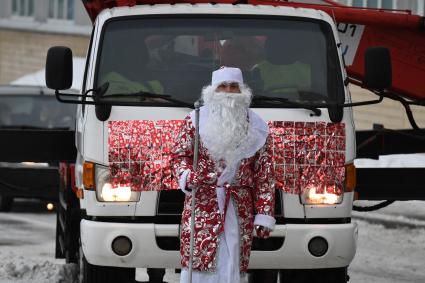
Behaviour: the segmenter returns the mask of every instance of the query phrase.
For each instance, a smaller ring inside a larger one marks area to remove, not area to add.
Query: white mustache
[[[251,99],[251,91],[247,88],[241,88],[241,93],[216,92],[212,86],[203,90],[204,105],[208,107],[208,119],[205,123],[204,129],[201,134],[201,139],[208,150],[211,156],[216,162],[221,160],[225,161],[226,166],[230,165],[233,166],[237,162],[235,153],[235,149],[240,146],[247,136],[248,126],[247,112]]]
[[[208,103],[217,104],[230,108],[234,108],[238,106],[249,107],[252,99],[252,92],[250,88],[243,84],[240,84],[240,93],[236,93],[220,92],[215,91],[215,86],[210,85],[205,87],[202,92],[202,97],[205,104],[210,104]]]

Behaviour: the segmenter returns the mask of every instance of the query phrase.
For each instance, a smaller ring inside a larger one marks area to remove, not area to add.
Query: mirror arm
[[[55,92],[56,97],[58,100],[63,99],[59,97],[61,96],[66,97],[73,97],[80,98],[84,97],[84,96],[80,94],[64,93],[60,93],[57,89]]]
[[[89,97],[93,97],[91,96],[86,96],[78,94],[65,93],[61,93],[57,90],[55,90],[55,96],[58,101],[62,103],[75,104],[94,105],[98,105],[102,103],[97,103],[93,101],[72,100],[66,99],[61,98],[63,97],[71,97],[78,98]]]
[[[362,106],[369,105],[378,104],[382,102],[384,98],[385,97],[379,94],[379,99],[375,100],[365,101],[360,102],[348,103],[341,105],[343,107],[351,107]]]
[[[424,102],[415,101],[417,102],[409,101],[400,95],[396,93],[395,93],[390,92],[386,94],[388,98],[397,101],[401,103],[404,108],[409,122],[411,126],[414,130],[423,130],[418,125],[414,117],[413,112],[410,106],[411,105],[418,105]]]
[[[347,77],[348,84],[349,83],[351,83],[355,85],[359,86],[363,88],[363,82],[360,80],[356,79],[352,77]]]

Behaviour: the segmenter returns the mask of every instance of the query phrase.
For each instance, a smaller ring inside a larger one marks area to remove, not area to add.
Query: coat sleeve
[[[256,158],[254,168],[254,205],[256,213],[254,225],[260,225],[274,230],[275,221],[274,214],[275,199],[274,178],[274,174],[270,144],[270,138],[268,138],[266,143],[260,151],[256,154]]]
[[[214,172],[212,163],[206,156],[205,149],[199,144],[199,157],[196,172],[193,172],[193,162],[195,138],[195,129],[189,115],[185,120],[185,121],[176,139],[176,143],[171,152],[173,167],[172,165],[174,175],[177,179],[181,190],[187,194],[190,194],[185,190],[187,186],[192,189],[195,186],[199,186],[202,184],[210,184],[208,185],[216,184],[217,180],[217,174]]]
[[[179,183],[179,187],[184,191],[187,177],[193,167],[193,156],[194,140],[195,130],[190,119],[190,116],[187,116],[181,129],[179,133],[176,138],[176,142],[172,150],[172,167],[174,176],[176,177]]]

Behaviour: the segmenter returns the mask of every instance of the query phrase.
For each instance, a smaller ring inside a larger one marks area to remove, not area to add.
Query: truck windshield
[[[253,17],[203,17],[193,16],[176,18],[154,17],[141,17],[110,20],[104,27],[101,47],[98,57],[98,68],[96,74],[95,88],[107,82],[109,86],[104,95],[136,93],[142,91],[157,94],[164,94],[181,101],[192,103],[199,98],[202,88],[211,82],[211,72],[222,66],[237,67],[242,70],[245,82],[253,91],[254,95],[276,97],[280,97],[300,102],[317,103],[340,101],[344,96],[342,78],[335,40],[330,25],[322,21],[300,18],[295,19],[278,17],[265,18]],[[171,103],[163,100],[152,98],[140,102],[161,106]],[[260,102],[256,101],[258,107],[267,107],[276,102],[265,100]],[[110,99],[129,100],[129,95],[116,95]]]

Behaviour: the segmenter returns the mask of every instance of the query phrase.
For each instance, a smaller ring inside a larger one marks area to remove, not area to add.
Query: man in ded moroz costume
[[[202,92],[204,106],[200,108],[199,131],[200,139],[198,168],[193,171],[193,161],[195,137],[195,122],[196,116],[194,111],[187,117],[173,150],[174,171],[179,181],[180,188],[186,195],[182,217],[181,240],[181,262],[182,266],[181,283],[188,282],[188,267],[190,247],[191,189],[196,188],[195,207],[193,269],[193,282],[208,283],[236,283],[245,281],[249,261],[254,227],[258,236],[264,238],[268,237],[275,224],[274,213],[274,201],[273,170],[271,160],[271,153],[268,149],[267,142],[269,130],[267,123],[249,108],[253,92],[243,82],[241,69],[223,67],[213,73],[211,85],[205,87]]]

